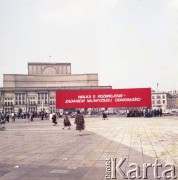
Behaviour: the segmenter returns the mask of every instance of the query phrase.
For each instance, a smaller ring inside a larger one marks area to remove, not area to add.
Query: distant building
[[[178,109],[178,94],[173,96],[175,107],[173,108]]]
[[[178,90],[171,90],[173,91],[168,91],[168,93],[169,93],[174,96],[174,95],[178,95]]]
[[[171,94],[166,92],[156,92],[152,91],[152,109],[162,108],[163,110],[163,112],[168,110],[174,108],[175,103],[173,98]]]
[[[172,90],[174,91],[169,91],[169,92],[172,96],[173,102],[174,100],[174,110],[175,108],[177,112],[178,110],[178,90]]]
[[[56,111],[55,106],[55,94],[56,90],[63,89],[90,89],[109,88],[113,88],[110,86],[98,86],[98,74],[71,74],[71,63],[28,63],[28,74],[3,74],[3,86],[0,90],[0,112],[18,112],[19,108],[24,112],[28,112],[33,111],[38,112],[44,110],[47,112],[52,112]]]

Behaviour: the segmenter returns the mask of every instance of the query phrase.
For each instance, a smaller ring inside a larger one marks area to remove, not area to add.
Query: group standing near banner
[[[126,111],[127,117],[162,117],[163,112],[161,111],[163,111],[162,108],[153,109],[149,108],[143,108],[142,110],[136,109],[127,109]]]

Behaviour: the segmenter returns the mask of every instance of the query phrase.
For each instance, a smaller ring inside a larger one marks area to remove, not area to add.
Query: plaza
[[[165,164],[169,163],[175,166],[175,176],[178,176],[178,171],[177,167],[178,163],[178,116],[165,117],[143,118],[110,117],[108,120],[104,120],[100,117],[85,117],[86,127],[81,137],[75,129],[74,119],[70,118],[72,125],[70,130],[66,129],[62,131],[63,123],[63,119],[59,117],[57,126],[53,126],[51,121],[47,120],[34,119],[34,123],[25,119],[18,119],[14,122],[6,123],[6,131],[0,131],[0,179],[3,180],[49,180],[101,180],[107,179],[106,162],[109,158],[117,158],[118,162],[122,158],[126,159],[121,168],[125,174],[128,172],[130,163],[136,163],[141,167],[140,174],[143,175],[143,169],[142,167],[144,163],[155,163],[156,158],[161,163],[163,168],[159,167],[158,175],[163,179],[161,172],[163,172]],[[152,168],[148,169],[148,179],[153,180],[155,177]],[[119,179],[123,179],[120,174],[116,171],[115,178]],[[166,175],[171,177],[171,172]]]

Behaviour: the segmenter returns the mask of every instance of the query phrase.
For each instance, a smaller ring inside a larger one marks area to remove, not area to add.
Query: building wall
[[[24,112],[35,111],[40,112],[43,108],[48,112],[52,112],[56,111],[55,106],[56,98],[55,94],[56,90],[63,89],[96,89],[109,88],[113,88],[110,86],[80,86],[82,87],[76,86],[75,87],[69,86],[70,87],[65,86],[62,88],[52,88],[48,89],[42,88],[14,88],[16,89],[10,88],[5,88],[1,89],[0,94],[0,112],[5,111],[13,112],[12,111],[18,112],[18,111],[20,107],[23,111]],[[173,99],[168,96],[168,93],[152,93],[152,109],[162,108],[164,112],[174,107],[172,103],[173,103]]]
[[[178,108],[178,96],[177,94],[174,98],[175,104],[175,108]]]
[[[2,112],[3,108],[3,93],[1,88],[0,90],[0,112]]]
[[[152,93],[152,106],[153,108],[162,107],[165,109],[167,106],[167,94],[165,93]]]
[[[71,73],[71,63],[28,63],[28,75],[50,75],[48,74],[53,75],[62,75],[66,74],[70,75]]]
[[[162,108],[164,113],[166,111],[167,111],[173,108],[174,108],[174,100],[173,100],[171,95],[169,93],[163,92],[152,92],[152,108],[154,109],[158,108]]]
[[[44,110],[48,113],[52,112],[56,112],[56,90],[58,90],[58,88],[52,88],[47,90],[41,89],[40,88],[36,90],[36,89],[23,90],[21,89],[14,89],[8,88],[10,89],[5,89],[3,90],[1,95],[2,98],[4,103],[0,106],[0,112],[7,112],[12,113],[10,112],[15,112],[17,113],[19,109],[22,109],[23,112],[29,112],[31,111],[40,112],[43,110]],[[77,87],[73,87],[73,89],[94,89],[107,88],[111,89],[113,87],[109,86],[95,86],[97,87],[92,86],[86,87],[88,86],[82,87],[84,86],[79,87],[75,86]],[[72,88],[71,86],[68,88]],[[67,87],[64,88],[68,89]]]
[[[10,88],[29,87],[51,87],[70,86],[98,86],[98,74],[93,74],[69,75],[27,75],[9,74],[4,74],[3,77],[3,86],[6,88]]]
[[[39,112],[44,108],[48,112],[55,111],[55,91],[61,88],[76,88],[74,89],[81,88],[79,89],[86,88],[92,88],[98,87],[98,74],[71,74],[71,63],[28,63],[28,74],[3,74],[3,88],[1,89],[0,106],[0,111],[7,111],[11,112],[13,111],[17,112],[20,107],[24,112],[35,111]]]

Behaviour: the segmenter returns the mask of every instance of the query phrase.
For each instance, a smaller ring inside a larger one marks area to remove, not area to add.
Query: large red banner
[[[134,88],[130,89],[102,89],[82,90],[60,90],[56,91],[56,107],[57,109],[66,108],[98,108],[119,107],[151,107],[151,88]]]

